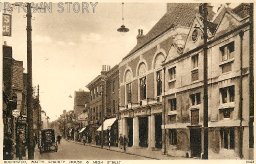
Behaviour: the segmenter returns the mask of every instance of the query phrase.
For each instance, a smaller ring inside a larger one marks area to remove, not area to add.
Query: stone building
[[[208,99],[209,159],[225,158],[238,158],[253,159],[253,150],[251,145],[253,134],[249,127],[250,114],[249,105],[254,103],[249,101],[249,73],[253,70],[249,70],[250,50],[250,44],[249,4],[242,4],[232,10],[227,6],[223,5],[214,16],[209,18],[208,27],[208,57]],[[165,70],[165,83],[164,87],[165,93],[164,106],[166,123],[161,126],[165,129],[166,135],[167,151],[169,155],[180,156],[201,157],[203,150],[203,76],[203,57],[203,25],[201,15],[197,14],[193,20],[188,33],[179,42],[184,43],[180,50],[177,44],[169,45],[170,49],[164,62],[163,67]]]
[[[119,127],[120,131],[119,133],[128,137],[129,142],[128,146],[139,147],[146,147],[152,149],[157,149],[165,151],[164,132],[161,127],[165,121],[163,115],[163,104],[164,90],[163,86],[164,80],[164,71],[161,64],[166,58],[173,44],[177,45],[179,48],[184,45],[184,39],[189,32],[190,27],[197,11],[198,4],[175,4],[167,4],[167,11],[164,15],[145,36],[142,29],[138,29],[137,44],[130,52],[127,56],[125,56],[119,65],[120,85],[120,116]]]

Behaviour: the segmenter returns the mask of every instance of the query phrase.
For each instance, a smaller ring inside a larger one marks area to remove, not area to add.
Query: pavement
[[[180,158],[167,155],[163,155],[161,149],[151,150],[153,149],[139,147],[133,148],[135,147],[127,147],[125,152],[123,149],[122,149],[118,147],[113,147],[103,146],[103,150],[104,149],[111,151],[119,152],[127,154],[134,155],[151,159],[160,160],[168,160],[181,159],[185,160],[189,158]],[[85,143],[85,146],[89,146],[101,149],[101,146],[98,145]],[[74,143],[83,145],[83,143],[82,142],[78,142],[71,140],[68,141]]]

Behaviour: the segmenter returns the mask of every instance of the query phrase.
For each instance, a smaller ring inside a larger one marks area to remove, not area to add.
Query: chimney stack
[[[137,44],[141,43],[144,36],[143,33],[143,29],[138,29],[137,42]]]
[[[110,70],[110,66],[108,65],[102,65],[102,69],[101,74],[103,74],[109,71]]]

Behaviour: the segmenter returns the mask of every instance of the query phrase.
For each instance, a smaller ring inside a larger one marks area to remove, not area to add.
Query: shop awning
[[[111,127],[114,123],[116,120],[116,118],[109,118],[111,119],[106,119],[103,123],[103,131],[108,130],[108,127]],[[97,130],[97,131],[101,131],[102,129],[102,124]]]
[[[83,128],[78,132],[81,133],[87,128],[85,127]]]

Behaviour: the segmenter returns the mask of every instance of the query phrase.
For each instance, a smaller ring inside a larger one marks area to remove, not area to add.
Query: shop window
[[[131,101],[132,95],[131,90],[132,92],[131,88],[132,90],[131,86],[132,88],[131,83],[127,83],[129,84],[126,84],[126,93],[127,103],[130,103]]]
[[[221,97],[221,103],[223,104],[225,103],[234,102],[235,94],[235,90],[234,86],[230,86],[228,87],[222,88],[220,89]]]
[[[254,121],[254,117],[250,117],[249,124],[249,148],[254,148],[254,125],[253,127]]]
[[[162,71],[161,70],[156,72],[156,77],[157,91],[157,96],[160,96],[162,93]]]
[[[201,104],[201,97],[200,93],[198,93],[190,95],[191,102],[192,106],[195,105]]]
[[[142,77],[141,79],[140,77],[140,100],[142,100],[146,99],[146,77]]]
[[[172,98],[174,99],[170,99],[168,100],[169,104],[169,106],[170,108],[169,107],[170,111],[175,111],[177,107],[177,103],[176,98]]]
[[[221,138],[221,147],[225,149],[234,149],[235,145],[235,143],[234,128],[221,128],[220,132]]]
[[[177,130],[175,129],[170,129],[169,132],[169,144],[172,145],[177,145]]]

